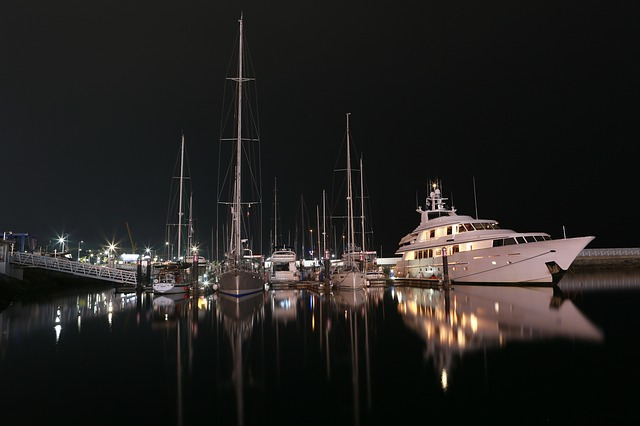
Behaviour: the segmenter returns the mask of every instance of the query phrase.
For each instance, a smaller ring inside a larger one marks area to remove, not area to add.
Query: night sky
[[[193,187],[194,214],[201,243],[208,246],[215,226],[218,144],[225,79],[238,29],[238,19],[243,12],[248,51],[255,70],[261,137],[265,229],[269,224],[275,177],[283,224],[293,228],[302,197],[313,219],[324,189],[329,190],[345,128],[345,113],[351,113],[351,136],[356,149],[363,157],[376,249],[392,257],[401,238],[417,226],[416,197],[423,205],[428,181],[437,177],[460,214],[475,216],[474,183],[479,216],[518,231],[544,231],[555,237],[595,235],[590,247],[640,247],[636,208],[638,192],[639,44],[638,3],[594,1],[312,1],[23,0],[3,2],[0,11],[0,151],[3,182],[0,203],[0,230],[36,235],[42,245],[64,232],[72,245],[83,239],[88,247],[116,241],[125,249],[130,246],[126,223],[138,245],[159,248],[163,244],[169,192],[183,132]]]

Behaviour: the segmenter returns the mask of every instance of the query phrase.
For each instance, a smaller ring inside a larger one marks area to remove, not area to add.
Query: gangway
[[[72,274],[77,276],[119,283],[137,285],[137,273],[134,271],[124,270],[78,262],[64,258],[45,256],[29,253],[14,252],[10,256],[10,264],[20,267],[32,267]]]

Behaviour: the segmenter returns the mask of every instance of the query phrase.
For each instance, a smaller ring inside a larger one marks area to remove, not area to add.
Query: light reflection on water
[[[557,288],[453,285],[450,289],[401,286],[375,287],[357,291],[300,289],[273,290],[238,299],[209,294],[162,296],[150,294],[119,294],[110,289],[98,292],[54,296],[36,303],[18,302],[0,314],[0,371],[7,391],[0,402],[10,421],[22,424],[47,421],[62,415],[71,423],[96,417],[97,408],[110,404],[99,416],[97,423],[219,424],[250,425],[262,423],[366,425],[408,421],[419,411],[429,419],[491,421],[527,410],[527,423],[625,418],[624,408],[608,412],[606,407],[621,395],[614,391],[602,395],[602,391],[638,377],[638,371],[627,357],[618,357],[628,340],[621,330],[638,325],[633,313],[638,301],[640,274],[633,270],[602,270],[566,275]],[[39,401],[39,410],[11,410],[26,399]],[[551,404],[548,398],[559,397],[578,399],[578,405]],[[599,303],[604,294],[617,305]],[[137,406],[125,417],[123,409]]]

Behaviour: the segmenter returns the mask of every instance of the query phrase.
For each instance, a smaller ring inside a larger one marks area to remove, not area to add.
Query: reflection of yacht
[[[154,321],[161,323],[178,318],[182,315],[187,307],[188,301],[190,297],[188,292],[184,293],[162,294],[164,295],[155,294],[152,301]]]
[[[396,263],[396,278],[446,280],[446,273],[451,281],[461,283],[501,283],[544,284],[557,283],[579,253],[594,237],[590,236],[552,240],[548,234],[539,232],[520,233],[507,229],[500,229],[497,221],[477,219],[467,216],[457,216],[455,208],[446,206],[438,185],[434,183],[427,201],[427,210],[417,209],[421,216],[421,221],[418,227],[401,239],[397,253],[403,257]]]
[[[422,337],[426,343],[426,357],[432,359],[446,386],[445,379],[450,373],[454,354],[462,354],[488,348],[500,348],[514,341],[529,341],[556,338],[601,342],[604,334],[586,318],[573,304],[570,300],[559,297],[557,288],[545,287],[483,286],[457,285],[451,289],[431,289],[410,287],[394,288],[399,310],[406,325]]]
[[[247,356],[244,349],[250,342],[253,329],[264,319],[264,306],[265,298],[264,291],[247,295],[243,297],[237,297],[221,293],[218,302],[218,310],[225,330],[229,338],[232,361],[232,369],[230,377],[233,383],[233,389],[235,393],[237,425],[243,426],[245,410],[244,408],[245,396],[244,386],[252,382],[252,378],[245,378],[245,372],[252,371],[251,367],[247,365]]]
[[[271,309],[274,320],[285,323],[285,324],[290,321],[295,323],[297,316],[297,298],[298,300],[300,290],[296,289],[278,289],[280,290],[270,292],[271,305]]]

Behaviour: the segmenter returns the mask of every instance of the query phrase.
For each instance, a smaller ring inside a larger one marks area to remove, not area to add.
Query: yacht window
[[[476,230],[481,230],[485,229],[483,224],[481,223],[474,223],[473,225]]]
[[[447,229],[447,235],[451,235],[452,233],[452,226],[448,226]]]
[[[507,238],[505,239],[504,240],[504,245],[512,245],[516,244],[516,242],[514,238]]]
[[[537,240],[535,241],[544,241],[544,237],[542,236],[535,236],[533,237]]]
[[[515,240],[519,243],[517,244],[524,244],[525,242],[525,241],[524,237],[519,236],[515,238],[517,239]]]
[[[503,242],[505,242],[501,239],[497,239],[499,240],[493,240],[493,247],[498,247],[503,246]]]
[[[465,227],[467,231],[473,231],[474,229],[472,225],[468,223],[463,225],[465,226]]]
[[[525,240],[530,243],[531,242],[535,242],[535,238],[532,236],[525,236]]]
[[[465,232],[466,230],[465,226],[463,224],[459,224],[461,225],[458,225],[458,233]]]
[[[551,237],[549,236],[544,236],[544,238],[546,241],[550,241],[551,239]]]
[[[427,257],[431,258],[432,256],[433,258],[433,249],[428,249],[427,252]]]
[[[488,230],[493,229],[493,227],[491,223],[483,223],[484,228]]]
[[[458,245],[454,245],[452,248],[452,253],[458,253],[459,251],[459,247]]]
[[[434,229],[430,231],[430,238],[434,238],[435,236],[435,229]]]

